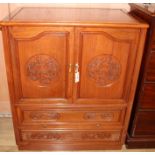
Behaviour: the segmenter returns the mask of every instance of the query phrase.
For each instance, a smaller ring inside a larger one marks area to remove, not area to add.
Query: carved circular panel
[[[44,85],[48,84],[53,80],[54,80],[58,77],[59,71],[59,65],[57,61],[53,58],[47,55],[45,55],[39,54],[41,55],[37,55],[30,58],[27,63],[27,75],[29,78],[30,79],[34,81],[39,81],[40,84]]]
[[[91,60],[88,64],[87,69],[87,73],[88,77],[95,81],[98,86],[106,86],[111,84],[119,78],[121,70],[121,66],[119,62],[114,56],[106,54],[104,54],[102,55],[96,56],[95,58],[91,59]]]

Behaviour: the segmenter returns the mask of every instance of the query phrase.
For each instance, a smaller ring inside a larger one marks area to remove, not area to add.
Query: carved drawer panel
[[[32,109],[29,107],[18,107],[17,110],[18,117],[19,123],[23,124],[21,125],[32,124],[38,124],[42,123],[44,124],[51,123],[62,124],[67,122],[74,123],[93,123],[100,122],[108,124],[114,124],[121,125],[123,121],[125,112],[125,109],[123,108],[114,108],[96,109],[88,110],[79,108],[69,109],[66,110],[62,108],[57,109],[46,107],[47,108],[39,107],[41,108],[37,107]]]
[[[95,130],[91,131],[87,130],[88,131],[80,131],[82,130],[76,131],[70,131],[66,130],[62,131],[57,130],[53,131],[37,131],[23,130],[19,133],[21,133],[21,140],[24,141],[47,141],[56,143],[71,142],[78,142],[76,141],[82,142],[80,141],[85,142],[104,141],[113,141],[115,142],[120,140],[120,131],[101,131],[103,130],[93,131]]]

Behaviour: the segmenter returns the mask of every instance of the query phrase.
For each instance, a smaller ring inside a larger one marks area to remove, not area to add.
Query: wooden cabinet
[[[154,12],[152,12],[155,8],[152,6],[140,4],[130,4],[131,8],[131,10],[130,14],[134,16],[136,16],[142,19],[150,24],[150,28],[147,34],[147,36],[145,48],[141,67],[140,72],[139,80],[138,81],[138,85],[134,102],[134,107],[133,109],[129,127],[128,132],[128,136],[126,142],[128,148],[146,148],[155,147],[155,120],[154,115],[155,117],[155,47],[154,49],[155,45],[154,39],[155,41],[155,23]]]
[[[7,71],[13,117],[16,139],[19,149],[36,150],[83,150],[106,149],[120,149],[125,139],[128,124],[141,61],[146,32],[148,25],[137,20],[120,10],[88,9],[80,9],[24,8],[17,13],[12,19],[5,20],[0,23],[3,33]]]

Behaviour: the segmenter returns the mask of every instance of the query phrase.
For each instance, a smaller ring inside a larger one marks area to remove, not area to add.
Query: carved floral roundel
[[[56,59],[52,58],[52,57],[47,55],[39,54],[40,55],[36,55],[30,58],[27,63],[27,75],[29,78],[30,79],[34,81],[38,81],[40,84],[44,85],[49,84],[49,83],[57,78],[59,73],[59,65]]]
[[[121,70],[121,66],[119,62],[114,56],[106,54],[101,54],[103,55],[96,56],[95,58],[91,59],[89,63],[88,64],[87,69],[87,73],[88,77],[95,81],[98,86],[106,86],[111,84],[119,78]]]

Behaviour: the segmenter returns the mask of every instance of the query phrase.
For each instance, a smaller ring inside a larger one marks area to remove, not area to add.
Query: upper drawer
[[[150,53],[150,57],[147,69],[146,78],[147,81],[155,81],[155,51],[153,51]]]
[[[18,106],[17,111],[19,122],[21,125],[25,125],[48,124],[52,123],[57,124],[62,124],[66,122],[73,123],[81,124],[82,123],[93,123],[100,122],[113,125],[114,124],[122,124],[123,120],[124,120],[125,108],[121,107],[122,108],[97,108],[93,109],[87,108],[77,108],[71,109],[60,108],[40,107],[22,107],[21,105],[20,109]]]
[[[145,84],[142,91],[140,98],[140,107],[143,108],[155,108],[155,84]]]

